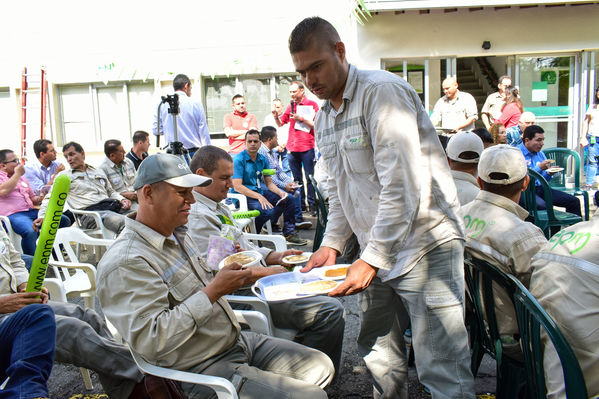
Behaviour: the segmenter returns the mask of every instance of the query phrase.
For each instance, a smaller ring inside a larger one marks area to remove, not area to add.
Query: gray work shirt
[[[385,71],[361,71],[350,65],[341,107],[336,113],[328,100],[317,115],[315,126],[317,144],[329,175],[329,213],[327,227],[322,245],[342,251],[347,239],[355,232],[362,249],[361,259],[379,269],[377,276],[386,281],[407,273],[429,251],[450,240],[463,237],[461,223],[456,213],[459,205],[453,180],[436,132],[414,89],[403,79]]]

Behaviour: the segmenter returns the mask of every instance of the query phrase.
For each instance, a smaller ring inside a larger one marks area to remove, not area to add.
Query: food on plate
[[[254,261],[256,258],[250,255],[242,253],[238,253],[231,255],[226,258],[224,264],[226,265],[237,262],[238,263],[242,265],[245,265],[250,263]]]
[[[563,170],[563,168],[559,167],[551,167],[546,170],[550,173],[555,173],[559,172]]]
[[[347,273],[347,267],[339,267],[341,268],[330,269],[325,271],[324,275],[326,276],[324,277],[336,277],[345,276]]]
[[[302,284],[298,292],[300,294],[312,294],[316,293],[325,292],[334,288],[338,285],[338,282],[327,280],[318,280],[310,283]]]
[[[293,263],[302,262],[308,260],[308,257],[304,255],[289,255],[285,257],[282,260],[288,263]]]

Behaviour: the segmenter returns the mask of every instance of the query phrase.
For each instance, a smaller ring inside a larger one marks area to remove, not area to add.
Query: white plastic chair
[[[228,205],[231,211],[248,212],[247,198],[245,195],[237,193],[227,193],[227,198],[235,199],[239,201],[239,208],[237,208],[233,205]],[[251,218],[237,219],[234,221],[239,228],[243,230],[246,226],[250,225],[249,226],[250,233],[256,234],[261,232],[256,232],[255,221],[255,217]],[[269,235],[272,235],[272,225],[269,219],[264,225]]]
[[[154,365],[148,362],[138,353],[129,347],[131,353],[134,360],[138,366],[144,373],[154,375],[160,377],[183,382],[208,386],[216,392],[218,399],[238,399],[238,394],[233,384],[225,378],[199,374],[171,369]],[[265,334],[269,334],[270,330],[268,322],[265,316],[261,313],[254,311],[245,311],[235,310],[234,312],[239,323],[248,325],[252,331]]]
[[[7,216],[1,216],[0,214],[0,222],[4,224],[4,228],[12,242],[12,243],[16,250],[22,253],[21,240],[21,236],[15,232],[12,228],[12,226],[10,220]]]
[[[72,209],[71,207],[70,211],[75,215],[75,224],[78,228],[86,233],[86,234],[95,236],[106,239],[113,239],[116,237],[116,233],[115,233],[104,226],[100,213],[96,211],[91,211]],[[81,216],[87,216],[92,217],[94,221],[96,226],[95,228],[84,228],[80,219]]]
[[[44,286],[48,291],[50,295],[51,300],[58,302],[67,302],[67,295],[62,281],[58,278],[44,278]],[[84,384],[87,390],[92,390],[93,386],[90,375],[89,370],[80,366],[80,371],[84,380]]]

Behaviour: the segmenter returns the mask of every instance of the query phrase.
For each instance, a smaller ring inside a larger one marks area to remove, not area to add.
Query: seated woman
[[[490,127],[489,131],[493,139],[493,143],[496,144],[507,144],[507,136],[506,129],[504,125],[500,123],[493,123]]]

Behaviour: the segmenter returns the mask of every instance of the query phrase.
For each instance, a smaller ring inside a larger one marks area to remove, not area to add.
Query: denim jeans
[[[599,158],[599,142],[599,137],[594,137],[588,135],[587,136],[589,143],[592,143],[593,137],[595,142],[594,144],[590,144],[588,145],[587,150],[587,154],[588,162],[586,166],[586,185],[593,185],[595,177],[597,173]]]
[[[285,236],[292,235],[295,231],[295,206],[293,201],[289,197],[278,205],[276,205],[280,198],[280,197],[269,190],[265,189],[264,190],[262,195],[274,206],[270,209],[262,209],[261,205],[257,199],[247,197],[248,210],[258,210],[262,213],[255,220],[256,231],[259,234],[266,220],[277,221],[282,213],[284,218],[283,235]]]
[[[27,211],[18,212],[8,216],[14,231],[22,237],[21,246],[23,253],[30,255],[34,255],[36,246],[36,241],[39,236],[39,233],[33,230],[33,222],[38,216],[38,209],[30,209]],[[59,227],[68,227],[71,223],[68,217],[62,215]]]
[[[288,153],[287,149],[282,150],[284,151],[278,153],[278,157],[279,157],[282,169],[289,177],[292,177],[291,169],[290,169],[288,157]]]
[[[421,383],[430,389],[433,399],[446,398],[474,398],[474,382],[470,367],[470,354],[467,331],[464,322],[464,288],[463,243],[458,240],[453,240],[437,247],[426,254],[411,271],[404,275],[384,283],[376,277],[367,289],[358,296],[361,313],[361,328],[358,340],[358,348],[374,379],[374,398],[408,398],[407,359],[403,333],[411,322],[412,339],[418,376]]]
[[[315,154],[314,149],[302,152],[289,152],[288,157],[290,167],[295,181],[299,184],[303,184],[300,189],[301,195],[301,204],[304,209],[306,202],[306,196],[304,187],[307,187],[307,197],[308,205],[311,210],[315,210],[315,203],[316,205],[314,190],[309,180],[304,183],[303,181],[302,168],[307,178],[314,175],[314,166]]]
[[[0,390],[0,398],[23,399],[29,399],[37,397],[48,397],[49,395],[46,382],[50,375],[54,361],[56,332],[56,327],[54,313],[48,305],[36,304],[31,304],[10,315],[3,315],[0,319],[0,385],[8,378],[10,378],[4,390]]]
[[[242,331],[238,340],[229,350],[214,357],[198,365],[189,371],[196,373],[218,376],[229,379],[237,389],[240,399],[270,398],[285,399],[326,399],[327,395],[322,388],[330,383],[334,374],[333,366],[329,358],[323,353],[291,341],[249,332]],[[182,383],[181,386],[190,399],[207,398],[213,398],[214,392],[207,388],[199,385]]]

